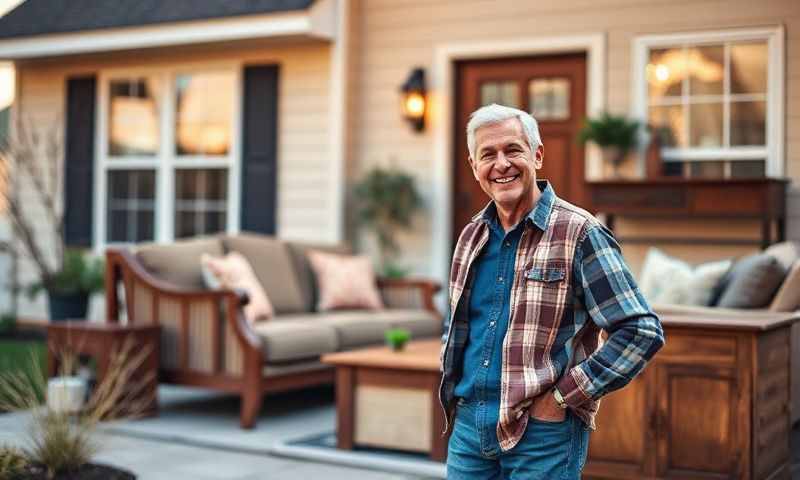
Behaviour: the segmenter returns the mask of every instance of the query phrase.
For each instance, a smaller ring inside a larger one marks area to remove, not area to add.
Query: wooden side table
[[[157,399],[158,372],[160,353],[160,325],[121,325],[117,323],[101,323],[78,320],[71,320],[57,323],[50,323],[47,327],[48,359],[48,371],[50,376],[56,375],[59,367],[58,353],[68,351],[80,355],[88,355],[95,358],[97,366],[96,377],[98,383],[102,382],[109,370],[113,355],[121,351],[126,341],[133,342],[132,356],[145,349],[149,350],[143,362],[131,375],[130,381],[135,382],[149,375],[151,379],[138,398],[148,402],[141,414],[145,416],[155,416],[158,410]]]
[[[402,352],[393,352],[387,347],[373,347],[323,355],[322,362],[336,366],[337,428],[337,447],[343,449],[352,449],[356,446],[367,446],[429,453],[431,460],[444,461],[447,454],[447,438],[441,435],[444,425],[444,415],[438,402],[438,392],[441,376],[438,357],[442,342],[438,339],[410,341]]]

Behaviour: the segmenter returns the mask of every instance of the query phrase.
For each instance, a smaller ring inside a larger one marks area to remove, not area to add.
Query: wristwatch
[[[555,387],[552,389],[552,393],[556,401],[556,402],[561,409],[566,409],[568,406],[563,397],[560,391]]]

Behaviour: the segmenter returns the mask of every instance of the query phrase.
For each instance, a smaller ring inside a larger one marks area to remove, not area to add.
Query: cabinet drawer
[[[656,356],[656,360],[668,360],[672,363],[685,363],[692,364],[700,362],[707,364],[731,365],[735,363],[736,357],[736,337],[732,335],[705,336],[675,332],[668,329],[666,333],[666,343]]]

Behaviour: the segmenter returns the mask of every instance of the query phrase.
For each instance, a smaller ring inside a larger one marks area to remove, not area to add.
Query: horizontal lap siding
[[[637,35],[784,25],[786,33],[786,175],[800,181],[800,2],[793,0],[754,2],[747,0],[715,0],[711,1],[677,0],[542,0],[527,2],[506,0],[353,0],[356,4],[351,29],[353,58],[350,66],[351,124],[348,164],[350,182],[372,166],[395,163],[412,173],[418,180],[426,200],[427,210],[419,221],[421,227],[400,239],[404,262],[421,274],[439,274],[440,266],[432,264],[432,238],[430,223],[433,194],[433,168],[434,138],[430,126],[423,134],[414,134],[399,113],[398,88],[413,67],[422,66],[432,75],[436,46],[510,40],[525,38],[605,33],[607,45],[606,74],[606,103],[611,112],[626,113],[632,106],[633,85],[631,55],[633,40]],[[723,248],[700,247],[688,252],[679,246],[667,246],[667,250],[698,260],[715,258],[719,251],[734,255],[749,251],[748,247]],[[790,196],[788,232],[792,238],[800,239],[800,195]],[[625,251],[637,265],[644,255],[639,245],[625,245]],[[433,90],[434,110],[438,94]],[[722,231],[726,236],[740,233]]]
[[[202,68],[203,62],[240,61],[246,64],[276,64],[280,65],[278,136],[278,234],[281,238],[312,241],[321,238],[332,238],[334,212],[329,201],[332,185],[330,181],[330,135],[328,127],[330,67],[329,45],[317,42],[293,46],[278,46],[267,43],[236,47],[231,45],[203,48],[168,49],[96,55],[78,58],[28,62],[19,65],[19,91],[18,106],[23,115],[38,124],[63,124],[62,116],[65,106],[65,82],[67,77],[98,72],[106,68],[127,68],[189,65]],[[21,192],[26,211],[36,220],[36,234],[43,242],[48,254],[54,253],[53,233],[44,211],[31,187],[24,187]],[[31,318],[46,318],[46,303],[43,296],[30,303],[24,295],[19,295],[19,315]],[[24,283],[33,280],[36,274],[32,264],[23,258],[20,268],[20,280]],[[96,318],[103,317],[104,305],[99,295],[93,302],[90,315]]]

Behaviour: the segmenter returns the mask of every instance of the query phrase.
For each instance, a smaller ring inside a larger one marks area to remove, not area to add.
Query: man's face
[[[540,146],[532,152],[520,121],[515,117],[502,122],[485,125],[477,129],[475,133],[476,146],[475,153],[476,158],[470,160],[474,175],[484,192],[498,204],[512,207],[528,196],[533,200],[536,177],[536,170],[541,169],[544,149]]]

